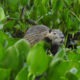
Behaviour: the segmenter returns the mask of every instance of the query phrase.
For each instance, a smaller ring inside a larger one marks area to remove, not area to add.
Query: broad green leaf
[[[5,50],[1,43],[0,44],[0,69],[2,66],[3,68],[5,63],[4,62],[6,55]]]
[[[26,66],[24,67],[23,67],[17,75],[15,79],[16,80],[27,80],[28,78],[28,67]]]
[[[64,0],[67,5],[70,6],[71,5],[73,1],[69,0]]]
[[[80,5],[80,0],[78,0],[78,1]]]
[[[3,47],[5,47],[9,44],[6,43],[8,42],[7,39],[9,38],[7,34],[6,34],[2,31],[0,31],[0,45],[1,43]]]
[[[48,66],[48,57],[45,49],[44,48],[44,43],[42,42],[40,42],[38,43],[32,47],[27,57],[27,63],[29,67],[29,72],[34,75],[38,76],[42,74],[47,70]]]
[[[13,46],[9,47],[6,51],[6,56],[4,62],[4,67],[10,68],[17,71],[19,68],[19,53],[16,47]]]
[[[12,21],[8,21],[5,25],[4,23],[4,30],[8,30],[6,29],[12,30],[14,26],[15,22],[13,19]]]
[[[58,61],[64,60],[65,55],[66,57],[66,53],[65,50],[67,49],[63,48],[59,50],[53,58],[50,64],[50,66],[52,66]]]
[[[10,34],[11,33],[5,33],[2,31],[0,31],[0,45],[1,43],[4,48],[8,48],[8,47],[13,45],[18,39],[16,38],[12,38]]]
[[[9,69],[0,68],[0,80],[10,80],[10,76],[11,70]]]
[[[9,0],[7,0],[7,5],[8,3],[9,9],[11,9],[13,11],[17,10],[19,2],[19,0],[13,0],[15,1]]]
[[[29,0],[20,0],[20,3],[24,6],[28,4],[29,2]]]
[[[66,76],[68,80],[79,80],[77,76],[70,72],[67,72]]]
[[[47,75],[47,80],[54,80],[52,79],[57,80],[66,80],[65,75],[68,70],[69,72],[69,70],[71,67],[70,62],[66,60],[66,50],[67,49],[63,48],[58,51],[58,52],[53,58],[49,66],[49,68],[47,73],[48,77]]]
[[[68,70],[69,72],[70,67],[69,62],[60,60],[59,60],[57,61],[53,64],[53,65],[49,67],[47,74],[49,76],[46,76],[47,80],[66,80],[65,75]]]
[[[5,19],[5,15],[4,11],[2,7],[0,7],[0,21],[1,21]]]
[[[43,77],[41,78],[39,79],[41,80],[47,80]]]
[[[7,41],[6,46],[7,48],[14,45],[19,39],[15,38],[8,38]]]
[[[78,62],[79,60],[80,62],[80,56],[79,52],[77,53],[71,50],[70,50],[66,53],[69,53],[67,55],[69,60]],[[78,50],[77,48],[76,50]]]
[[[24,39],[22,39],[18,41],[14,44],[15,47],[18,51],[20,55],[20,59],[23,58],[21,59],[26,60],[27,55],[30,49],[30,45],[28,41]]]

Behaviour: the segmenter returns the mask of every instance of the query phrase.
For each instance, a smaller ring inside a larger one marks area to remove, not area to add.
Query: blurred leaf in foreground
[[[10,80],[10,76],[11,70],[9,69],[0,68],[0,80]]]
[[[0,21],[1,21],[5,19],[5,15],[4,11],[2,7],[0,7]]]
[[[27,80],[28,74],[28,67],[26,66],[22,68],[16,77],[15,80]]]
[[[27,57],[27,63],[29,67],[29,72],[34,75],[37,76],[41,75],[42,74],[47,70],[48,66],[48,57],[45,49],[44,46],[45,43],[44,42],[40,42],[36,44],[31,48],[31,49]]]
[[[26,60],[26,57],[30,49],[30,45],[28,41],[24,39],[20,39],[22,40],[17,41],[14,45],[17,49],[18,50],[21,57],[25,60]]]

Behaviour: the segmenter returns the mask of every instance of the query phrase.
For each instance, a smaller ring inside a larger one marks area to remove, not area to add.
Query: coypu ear
[[[53,32],[52,31],[52,29],[49,29],[49,33]]]

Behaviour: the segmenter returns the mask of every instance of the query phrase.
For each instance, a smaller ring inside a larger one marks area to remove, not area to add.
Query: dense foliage
[[[0,80],[80,80],[80,0],[0,0]],[[29,43],[26,40],[22,39],[27,29],[33,25],[35,25],[36,24],[43,24],[47,26],[52,29],[56,28],[61,30],[64,33],[65,37],[65,43],[62,48],[60,48],[56,55],[48,55],[45,48],[44,47],[45,43],[44,42],[40,42],[35,45],[31,48]]]

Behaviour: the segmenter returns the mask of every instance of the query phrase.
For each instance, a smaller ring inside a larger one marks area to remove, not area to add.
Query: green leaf
[[[78,1],[80,5],[80,0],[78,0]]]
[[[4,32],[0,31],[0,42],[4,47],[5,43],[5,42],[8,37]]]
[[[4,49],[2,45],[1,44],[0,42],[0,65],[3,60],[5,55],[4,53]]]
[[[69,71],[66,75],[67,79],[70,80],[79,80],[77,76],[70,72]]]
[[[12,21],[8,21],[5,25],[4,23],[4,30],[10,29],[9,30],[11,31],[12,30],[15,23],[15,21],[13,19]]]
[[[5,19],[5,15],[4,11],[2,7],[0,7],[0,21],[1,21]]]
[[[67,71],[69,71],[70,68],[69,63],[70,62],[59,60],[54,63],[56,64],[53,64],[53,65],[49,67],[47,74],[49,76],[46,76],[47,80],[65,80],[65,75]]]
[[[69,60],[78,62],[79,60],[80,62],[80,55],[78,51],[78,54],[75,52],[71,50],[69,50],[67,55]],[[76,50],[78,50],[77,48]]]
[[[37,44],[33,46],[28,55],[27,60],[27,65],[28,63],[30,73],[36,75],[37,76],[42,74],[47,70],[48,66],[48,57],[45,49],[44,48],[44,43],[42,42],[41,42],[37,43]]]
[[[49,68],[47,74],[48,76],[46,76],[47,77],[47,80],[66,80],[65,75],[67,71],[69,71],[70,68],[71,68],[70,62],[66,60],[66,58],[67,56],[66,56],[66,52],[65,53],[66,49],[65,48],[63,48],[59,50],[58,53],[53,57],[52,61],[50,62]],[[65,56],[66,56],[66,57]]]
[[[18,41],[14,44],[15,47],[18,51],[20,55],[20,59],[23,58],[21,59],[26,60],[26,58],[30,49],[30,45],[28,41],[24,39],[22,39]]]
[[[59,50],[53,58],[50,64],[50,66],[52,66],[57,62],[63,60],[64,60],[65,55],[66,57],[66,53],[65,50],[67,49],[63,48]]]
[[[26,66],[24,67],[23,67],[17,75],[15,79],[16,80],[27,80],[28,78],[28,67]]]
[[[0,68],[0,80],[10,80],[10,76],[11,70],[9,69]]]
[[[39,79],[41,80],[46,80],[46,78],[44,76]]]
[[[17,10],[19,2],[19,0],[13,0],[15,1],[9,0],[7,0],[8,7],[13,11]]]
[[[29,0],[20,0],[20,3],[24,6],[28,4],[29,2]]]
[[[6,51],[6,56],[4,62],[4,67],[9,68],[10,68],[17,71],[19,68],[19,53],[17,49],[18,48],[16,48],[13,46],[9,47]]]
[[[2,65],[6,64],[4,62],[6,55],[5,50],[0,42],[0,67],[5,67]]]

